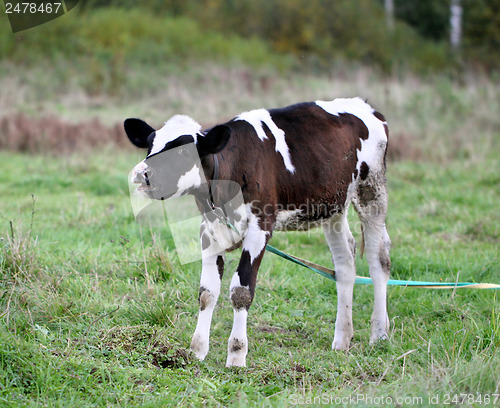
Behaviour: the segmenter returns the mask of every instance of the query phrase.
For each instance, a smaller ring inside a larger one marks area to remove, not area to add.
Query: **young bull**
[[[353,333],[352,316],[352,302],[355,277],[355,243],[347,222],[348,207],[352,201],[362,223],[363,243],[374,288],[374,308],[371,320],[370,342],[387,339],[389,326],[386,301],[386,289],[390,271],[390,241],[385,225],[387,202],[385,157],[388,139],[388,128],[384,117],[359,98],[303,103],[279,109],[266,110],[261,109],[243,113],[228,122],[203,131],[198,123],[186,116],[174,116],[158,131],[139,119],[126,119],[125,131],[134,145],[148,149],[147,158],[133,169],[133,179],[144,193],[153,198],[160,199],[194,193],[202,213],[207,207],[216,208],[230,198],[227,192],[217,191],[216,180],[231,180],[241,187],[244,203],[235,210],[234,225],[242,246],[242,257],[230,283],[230,297],[234,311],[233,327],[228,342],[227,366],[245,366],[248,348],[247,331],[247,314],[254,297],[258,270],[273,230],[305,230],[311,227],[322,226],[334,261],[338,299],[337,315],[332,350],[348,350]],[[219,295],[224,266],[224,251],[208,254],[208,249],[219,240],[217,226],[221,220],[205,215],[201,230],[202,268],[199,301],[199,315],[191,346],[197,357],[203,361],[208,352],[211,319]],[[155,167],[163,165],[160,154],[191,143],[195,145],[200,162],[187,155],[177,170],[157,172]],[[203,176],[207,180],[210,193],[208,198],[198,194]],[[171,187],[168,191],[163,188],[166,182]]]

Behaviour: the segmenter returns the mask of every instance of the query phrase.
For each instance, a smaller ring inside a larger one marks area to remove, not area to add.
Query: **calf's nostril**
[[[149,179],[147,173],[144,173],[144,178],[147,186],[151,186],[150,185]]]

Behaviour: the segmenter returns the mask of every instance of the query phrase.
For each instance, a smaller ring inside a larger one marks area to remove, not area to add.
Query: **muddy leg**
[[[336,318],[334,339],[332,345],[332,350],[348,350],[353,333],[352,314],[352,306],[353,290],[355,279],[355,268],[354,259],[355,243],[348,225],[346,215],[343,214],[324,225],[324,230],[325,236],[332,254],[336,273],[337,299],[337,318]]]
[[[258,221],[254,218],[250,220],[248,231],[243,243],[242,254],[239,265],[232,279],[230,286],[230,298],[232,303],[234,314],[233,327],[228,342],[228,354],[226,364],[227,367],[234,366],[246,367],[246,356],[248,352],[247,325],[247,321],[248,311],[253,300],[256,284],[258,270],[265,251],[265,247],[270,236],[270,232],[260,229]]]
[[[214,255],[207,258],[203,258],[202,263],[202,273],[200,282],[199,299],[199,312],[197,324],[191,343],[191,348],[194,352],[197,358],[203,361],[208,352],[209,346],[209,342],[210,330],[213,312],[217,302],[220,292],[221,283],[224,267],[224,259],[223,255]]]

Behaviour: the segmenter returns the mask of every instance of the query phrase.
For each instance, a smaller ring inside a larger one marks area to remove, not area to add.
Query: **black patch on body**
[[[194,139],[192,135],[184,135],[180,136],[174,140],[169,142],[165,145],[161,151],[157,152],[150,156],[150,152],[151,152],[154,139],[156,136],[156,132],[150,135],[148,139],[148,152],[147,159],[155,156],[159,154],[178,147],[192,143],[194,143]]]
[[[390,273],[391,265],[391,261],[389,256],[387,252],[384,248],[381,248],[379,256],[380,257],[380,261],[382,268],[382,269],[388,276]]]
[[[374,187],[370,185],[359,185],[358,188],[358,194],[360,202],[361,205],[365,207],[369,205],[376,197],[376,191]]]
[[[374,111],[373,114],[376,118],[383,122],[386,122],[386,120],[383,114],[377,111]]]
[[[350,114],[331,115],[314,103],[304,103],[280,110],[271,110],[271,116],[278,127],[285,131],[285,139],[291,155],[291,161],[297,171],[292,175],[282,166],[277,175],[279,180],[276,186],[279,190],[278,205],[289,207],[293,205],[300,208],[304,208],[303,217],[306,222],[328,218],[344,209],[347,197],[347,189],[352,180],[352,175],[356,172],[357,158],[357,152],[361,147],[361,140],[368,139],[368,130],[363,122],[355,116]]]
[[[369,167],[366,162],[363,161],[360,167],[360,173],[359,173],[361,180],[366,180],[368,176],[369,171]]]
[[[250,255],[248,251],[244,250],[243,249],[242,253],[237,271],[239,276],[241,285],[244,286],[248,286],[250,283],[250,278],[252,269],[252,265],[250,261]]]
[[[247,187],[247,180],[245,175],[243,172],[242,176],[243,186],[242,184],[241,188],[243,192]]]
[[[357,151],[361,149],[361,140],[368,139],[369,133],[363,121],[354,115],[346,113],[335,115],[330,114],[313,102],[306,102],[283,108],[268,110],[277,127],[285,132],[285,141],[289,150],[291,162],[295,168],[294,175],[287,170],[281,156],[276,150],[276,142],[273,135],[263,123],[263,128],[269,138],[262,141],[257,137],[255,129],[248,122],[241,120],[232,120],[224,124],[232,130],[227,146],[221,153],[225,157],[220,162],[220,178],[236,181],[242,188],[245,203],[259,202],[265,210],[261,214],[266,218],[276,216],[279,211],[301,209],[300,218],[305,222],[321,220],[332,216],[345,209],[348,187],[353,178],[358,178],[357,162]],[[272,226],[261,226],[268,231],[272,230]],[[240,271],[243,276],[247,274]]]
[[[217,258],[216,262],[220,279],[222,280],[223,275],[224,271],[224,259],[223,257],[219,255]]]
[[[210,238],[205,234],[207,233],[203,233],[201,238],[201,242],[202,250],[208,249],[211,243],[211,242]]]

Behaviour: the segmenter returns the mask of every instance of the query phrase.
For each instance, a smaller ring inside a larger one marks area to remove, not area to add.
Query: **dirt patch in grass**
[[[159,368],[181,368],[189,365],[192,361],[192,355],[190,351],[183,348],[168,341],[164,332],[160,329],[147,325],[140,325],[136,326],[116,326],[106,331],[101,331],[100,336],[100,348],[103,349],[129,354],[140,354],[149,357],[151,364]]]
[[[271,326],[266,324],[262,324],[264,325],[260,325],[256,326],[256,330],[266,333],[272,333],[270,334],[281,333],[286,333],[286,330],[282,328],[278,327]]]
[[[181,368],[190,364],[191,360],[191,353],[190,351],[180,347],[176,347],[168,343],[160,341],[155,341],[148,354],[152,356],[152,364],[159,368]]]

